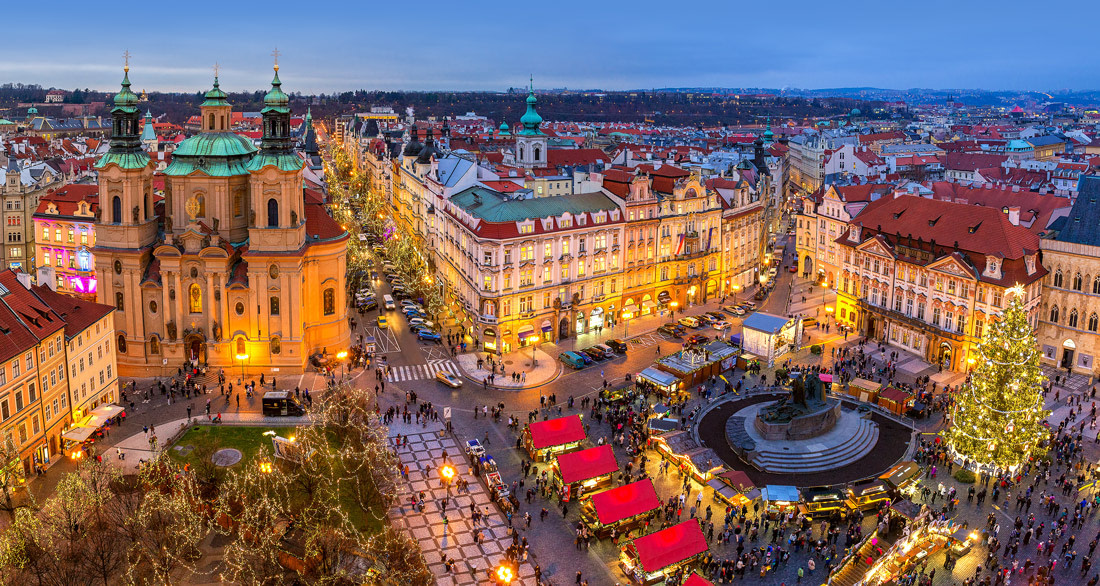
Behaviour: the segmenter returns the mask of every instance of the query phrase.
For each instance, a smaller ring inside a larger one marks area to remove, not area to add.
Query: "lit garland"
[[[1032,451],[1050,432],[1042,423],[1050,412],[1044,410],[1042,388],[1044,377],[1039,366],[1040,354],[1023,305],[1024,289],[1019,285],[1009,290],[1009,305],[999,320],[991,322],[988,332],[976,349],[981,357],[969,381],[964,384],[954,404],[951,428],[945,433],[948,444],[956,454],[983,467],[1013,470],[1026,461]]]

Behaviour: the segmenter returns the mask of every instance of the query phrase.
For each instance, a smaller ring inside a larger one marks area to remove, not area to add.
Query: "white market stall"
[[[760,312],[756,312],[746,318],[742,324],[742,349],[746,352],[758,357],[770,367],[786,353],[800,350],[803,331],[802,318],[791,318]]]

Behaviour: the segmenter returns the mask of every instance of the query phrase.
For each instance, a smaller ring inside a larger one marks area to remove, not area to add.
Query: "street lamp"
[[[537,334],[532,335],[525,339],[532,349],[531,355],[532,359],[531,366],[533,367],[537,366],[537,361],[535,355],[535,344],[540,341],[541,337]]]
[[[495,574],[495,578],[498,584],[502,585],[506,585],[511,583],[515,576],[514,570],[508,565],[502,563],[497,568]]]
[[[241,382],[243,385],[244,369],[245,361],[247,361],[250,356],[246,353],[236,353],[236,360],[240,361],[241,367]]]
[[[678,306],[678,302],[674,301],[673,301],[669,304],[671,309],[670,318],[674,318],[675,312],[675,310]]]
[[[341,361],[341,382],[344,378],[344,362],[348,355],[348,351],[341,351],[336,354],[337,359]]]
[[[442,483],[447,489],[449,494],[450,485],[456,474],[455,468],[449,464],[444,464],[440,469],[440,474]]]

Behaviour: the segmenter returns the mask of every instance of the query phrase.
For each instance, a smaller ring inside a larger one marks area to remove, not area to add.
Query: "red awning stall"
[[[656,492],[651,479],[646,479],[595,494],[586,502],[582,511],[582,521],[600,537],[608,536],[612,529],[621,534],[647,523],[650,518],[660,510],[661,501]]]
[[[530,457],[535,461],[546,461],[556,454],[574,451],[579,448],[580,444],[586,437],[580,415],[570,416],[532,423],[524,427],[523,435],[523,444]]]
[[[710,581],[702,577],[697,573],[693,572],[688,578],[688,579],[683,582],[682,586],[714,586],[713,582]]]
[[[620,563],[625,573],[636,583],[648,586],[665,580],[679,570],[685,568],[698,559],[709,549],[698,520],[689,520],[665,529],[630,541],[621,550]]]
[[[610,484],[614,473],[619,469],[611,445],[603,445],[575,452],[560,454],[553,466],[553,479],[559,490],[559,495],[562,501],[579,500],[585,495],[598,491]]]
[[[898,415],[904,415],[907,410],[912,406],[914,399],[910,393],[891,386],[885,388],[880,391],[878,399],[878,404],[882,407]]]

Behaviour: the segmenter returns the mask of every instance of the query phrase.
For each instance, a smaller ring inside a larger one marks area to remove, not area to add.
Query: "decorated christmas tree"
[[[1024,308],[1024,288],[1018,285],[1009,291],[1009,303],[1000,320],[992,322],[977,349],[977,366],[968,382],[964,384],[954,405],[952,426],[945,434],[949,445],[957,455],[980,466],[1011,470],[1024,463],[1035,448],[1050,433],[1042,422],[1050,412],[1044,410],[1042,385],[1044,378],[1039,366],[1040,358],[1039,350]]]

